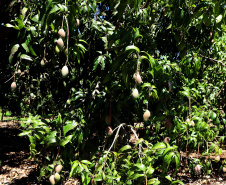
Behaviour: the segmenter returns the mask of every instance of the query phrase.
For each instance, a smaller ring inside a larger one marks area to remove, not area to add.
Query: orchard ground
[[[49,181],[44,181],[38,182],[38,177],[39,173],[38,168],[39,159],[29,159],[30,154],[29,151],[29,140],[25,138],[17,136],[21,131],[20,121],[14,117],[9,117],[4,117],[4,120],[0,122],[0,184],[20,185],[23,184],[49,184]],[[184,152],[181,152],[181,156],[182,158],[181,162],[181,166],[178,171],[177,176],[174,178],[181,180],[186,185],[191,185],[208,184],[213,185],[217,184],[222,185],[226,185],[226,173],[211,173],[211,175],[201,176],[197,176],[193,177],[190,175],[189,168],[185,165],[186,155]],[[63,182],[63,184],[81,184],[78,179],[74,178]],[[197,158],[201,156],[195,153],[190,153],[188,157],[191,158]],[[223,150],[221,157],[221,161],[222,160],[226,159],[226,150]],[[65,172],[65,177],[67,176]]]

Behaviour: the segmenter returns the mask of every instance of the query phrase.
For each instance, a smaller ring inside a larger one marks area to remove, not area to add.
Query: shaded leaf
[[[73,136],[74,135],[70,135],[68,136],[62,140],[60,141],[60,145],[63,146],[64,146],[69,142],[70,142]]]
[[[30,61],[33,61],[32,57],[29,56],[25,54],[22,54],[20,58],[23,59]]]
[[[72,123],[67,124],[67,121],[65,126],[63,126],[63,132],[64,136],[65,136],[67,132],[74,129],[78,124],[77,122],[73,121],[73,123]]]

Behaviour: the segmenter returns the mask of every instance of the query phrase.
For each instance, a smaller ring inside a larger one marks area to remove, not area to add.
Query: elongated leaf
[[[149,83],[145,83],[141,86],[142,88],[147,87],[151,87],[151,84]]]
[[[172,174],[175,175],[176,175],[177,171],[177,170],[180,166],[180,155],[178,152],[174,158],[176,163],[176,168],[174,173]]]
[[[33,61],[32,57],[29,56],[25,54],[22,54],[20,58],[23,59],[30,61]]]
[[[145,165],[140,163],[136,163],[135,166],[139,168],[140,170],[145,171],[146,171],[146,166]]]
[[[8,23],[9,24],[4,25],[7,27],[15,27],[13,25]]]
[[[27,130],[23,131],[23,132],[19,134],[19,136],[23,136],[30,135],[32,131],[30,130]]]
[[[171,182],[171,185],[175,184],[178,185],[179,184],[184,185],[184,183],[182,181],[178,180]]]
[[[172,181],[172,179],[169,175],[164,177],[170,181]]]
[[[56,5],[51,9],[52,10],[48,13],[51,14],[59,10],[60,8]]]
[[[29,49],[26,43],[23,43],[21,44],[22,46],[26,51],[27,52],[29,52]]]
[[[39,15],[37,13],[31,20],[37,23],[38,23],[39,19]]]
[[[133,45],[129,45],[131,46],[127,46],[125,50],[127,51],[130,50],[134,50],[138,52],[139,53],[140,53],[140,49],[137,47]]]
[[[175,153],[173,152],[168,153],[170,154],[165,155],[163,163],[163,170],[162,168],[163,172],[163,174],[164,172],[165,174],[168,169],[170,162],[171,164],[172,158],[174,155],[175,157]]]
[[[161,142],[162,143],[158,143],[153,146],[151,150],[162,149],[166,148],[166,144]]]
[[[90,161],[86,160],[82,160],[81,163],[90,165],[91,164],[92,164]]]
[[[217,114],[215,112],[211,111],[210,112],[209,114],[212,120],[216,119]]]
[[[160,182],[157,178],[153,178],[148,181],[148,185],[156,185],[160,184]]]
[[[67,121],[65,126],[63,126],[63,132],[64,136],[65,136],[67,132],[74,129],[78,124],[77,122],[73,121],[73,123],[72,123],[67,124]]]
[[[97,68],[99,64],[104,63],[104,57],[105,59],[104,55],[101,55],[97,57],[94,62],[93,70],[97,70],[95,69]]]
[[[29,46],[29,50],[30,52],[33,56],[37,56],[35,52],[31,46]]]
[[[150,175],[153,174],[155,170],[152,166],[151,163],[148,168],[146,173],[148,174],[146,175]]]
[[[11,50],[11,54],[12,56],[17,52],[19,48],[19,44],[15,44],[12,48]]]
[[[143,55],[142,54],[141,59],[145,59],[149,61],[149,65],[152,69],[155,64],[155,61],[153,57],[149,54],[146,52],[142,51],[143,54],[144,52],[147,56],[147,57]]]
[[[170,151],[176,149],[173,147],[170,147],[166,148],[163,154],[163,157],[165,155]]]
[[[78,143],[79,145],[82,141],[83,137],[83,133],[82,130],[78,138]]]
[[[58,117],[57,120],[58,124],[62,124],[62,118],[60,113],[58,113]]]
[[[216,23],[222,22],[221,21],[223,17],[221,14],[220,15],[216,17]]]
[[[74,135],[70,135],[68,136],[62,140],[60,141],[60,145],[63,146],[64,146],[69,142],[70,142],[73,136]]]
[[[48,145],[56,143],[56,137],[51,135],[47,136],[45,139],[46,144],[47,142],[47,146],[50,146]]]
[[[124,146],[120,149],[118,153],[121,153],[127,150],[130,150],[132,147],[130,145],[126,145]]]
[[[98,182],[102,181],[102,178],[101,177],[96,177],[92,179],[95,181],[100,181]]]
[[[79,161],[74,161],[73,165],[72,166],[71,171],[69,177],[73,177],[72,176],[75,172],[79,164]]]
[[[143,177],[145,175],[143,174],[134,174],[132,178],[133,180],[139,178],[139,177]]]

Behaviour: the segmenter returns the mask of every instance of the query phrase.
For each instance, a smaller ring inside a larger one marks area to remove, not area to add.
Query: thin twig
[[[6,83],[12,79],[13,77],[14,79],[15,74],[14,72],[14,75],[11,77],[6,81],[4,82]]]
[[[224,89],[224,85],[226,84],[226,80],[223,85],[223,86],[219,92],[217,96],[217,98]]]
[[[15,81],[15,75],[17,71],[18,65],[20,64],[21,60],[17,62],[14,66],[16,66],[16,70],[14,72],[13,76],[11,77],[6,81],[4,82],[6,83],[12,79],[13,77],[14,79],[14,83]]]
[[[221,64],[226,67],[226,66],[223,62],[216,59],[215,59],[201,55],[202,54],[199,54],[197,55],[203,58],[208,59],[212,61],[217,62]]]
[[[69,27],[68,22],[66,16],[64,16],[65,18],[66,23],[67,27],[67,49],[66,53],[67,57],[65,65],[67,65],[68,61],[68,53],[69,39]]]
[[[126,124],[125,123],[121,123],[118,127],[115,137],[112,143],[105,156],[104,157],[104,163],[103,163],[105,166],[107,155],[108,157],[108,154],[111,150],[114,145],[114,143],[115,143],[117,138],[119,134],[119,132],[122,126]]]
[[[134,134],[136,139],[139,140],[139,138],[135,131],[132,127],[131,125],[126,125],[125,126],[129,127]],[[139,144],[139,154],[138,152],[139,158],[142,164],[142,160],[140,154],[142,153],[141,148],[141,144]],[[116,122],[120,123],[116,117],[114,117],[116,121]],[[123,125],[123,126],[124,126],[124,125]]]

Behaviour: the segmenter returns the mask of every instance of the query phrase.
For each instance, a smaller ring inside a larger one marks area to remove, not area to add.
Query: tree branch
[[[212,61],[220,63],[224,66],[226,67],[226,64],[225,64],[221,61],[208,57],[204,56],[200,54],[197,55],[203,58],[208,59]]]

